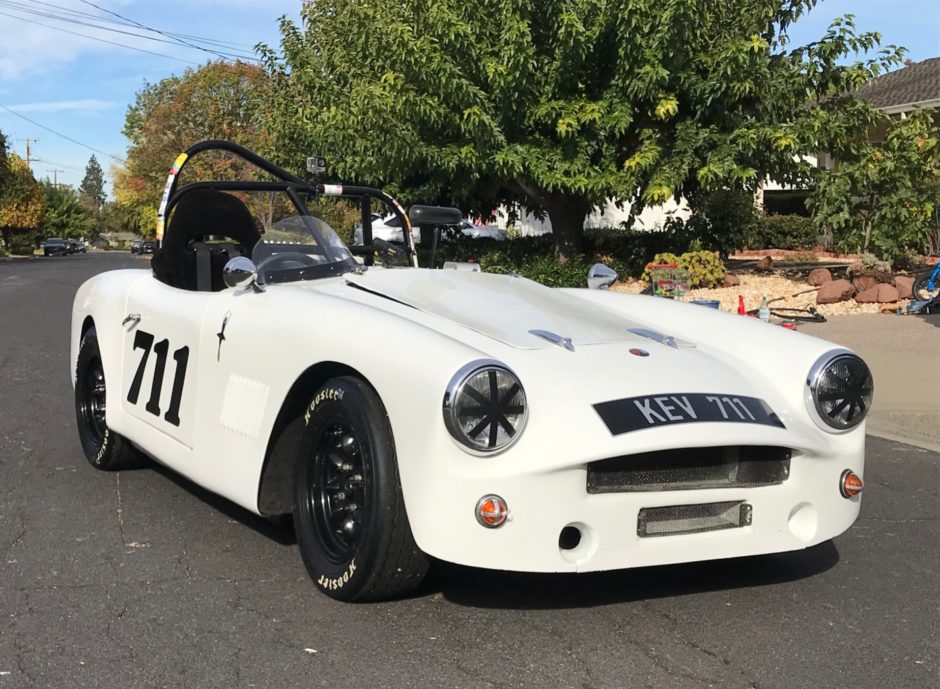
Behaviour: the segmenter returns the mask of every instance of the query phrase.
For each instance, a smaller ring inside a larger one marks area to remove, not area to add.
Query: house
[[[940,56],[915,63],[910,62],[904,67],[871,80],[852,94],[858,98],[881,110],[892,118],[903,119],[913,110],[923,108],[934,109],[934,121],[940,126]],[[789,187],[767,180],[758,191],[757,203],[768,213],[781,214],[787,213],[806,214],[805,201],[809,194],[808,190]],[[819,168],[830,169],[834,166],[834,159],[827,153],[822,153],[817,156],[806,156],[806,160]],[[884,137],[888,123],[882,123],[870,132],[871,139],[876,141]]]

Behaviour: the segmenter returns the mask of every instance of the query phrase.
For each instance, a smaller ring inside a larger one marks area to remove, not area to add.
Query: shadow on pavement
[[[191,495],[223,514],[228,518],[234,520],[281,545],[296,545],[296,538],[290,517],[278,518],[268,518],[257,515],[226,499],[199,486],[191,481],[158,463],[154,462],[149,467],[156,473],[171,481]]]
[[[424,594],[440,592],[449,602],[470,607],[512,609],[550,609],[587,607],[724,590],[780,584],[821,574],[839,563],[839,552],[831,540],[805,550],[778,554],[684,564],[585,574],[525,574],[484,570],[437,562],[424,587]]]

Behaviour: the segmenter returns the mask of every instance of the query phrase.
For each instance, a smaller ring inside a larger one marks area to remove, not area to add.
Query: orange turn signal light
[[[478,502],[476,506],[475,513],[478,522],[482,525],[488,528],[496,528],[504,524],[508,517],[508,507],[504,499],[496,495],[484,495]]]
[[[864,486],[862,479],[857,474],[852,471],[847,469],[842,473],[840,481],[840,492],[843,497],[848,498],[861,494]]]

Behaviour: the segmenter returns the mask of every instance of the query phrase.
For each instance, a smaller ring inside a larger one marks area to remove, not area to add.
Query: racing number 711
[[[135,335],[133,349],[142,349],[143,353],[127,396],[127,401],[132,404],[137,404],[144,375],[151,350],[157,355],[151,390],[150,398],[145,407],[148,412],[159,417],[161,410],[159,405],[169,347],[169,342],[166,338],[154,344],[154,335],[138,329]],[[176,427],[180,425],[179,411],[190,349],[186,346],[174,351],[173,356],[176,366],[169,407],[164,416],[165,420]]]

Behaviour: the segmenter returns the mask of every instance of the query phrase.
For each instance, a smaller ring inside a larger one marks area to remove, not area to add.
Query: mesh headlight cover
[[[481,364],[468,371],[464,368],[455,376],[448,388],[444,402],[444,417],[448,429],[455,439],[471,451],[488,454],[505,449],[514,442],[523,429],[527,415],[527,409],[525,393],[517,377],[509,370],[496,364]]]
[[[873,395],[873,381],[870,371],[864,361],[855,355],[847,352],[834,355],[829,355],[819,360],[813,368],[808,381],[812,397],[812,408],[821,422],[835,430],[848,430],[855,427],[863,421],[869,411]]]

